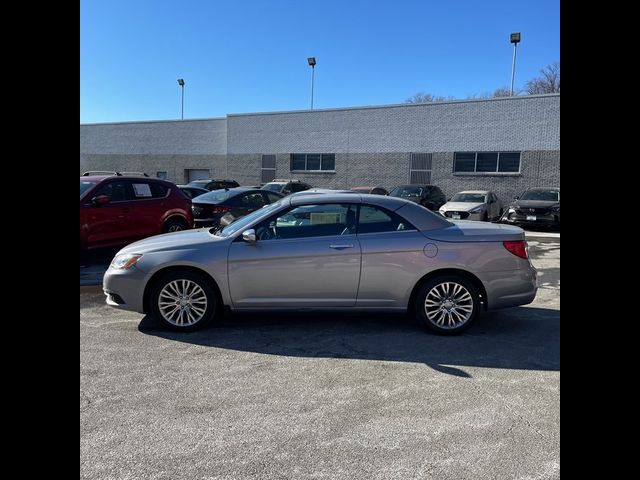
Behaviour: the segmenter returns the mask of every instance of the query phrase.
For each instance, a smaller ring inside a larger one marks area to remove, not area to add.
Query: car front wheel
[[[181,331],[193,331],[204,327],[211,323],[217,313],[217,303],[215,291],[208,280],[204,276],[192,271],[185,270],[183,271],[174,271],[163,276],[154,284],[150,301],[151,310],[156,319],[164,326],[172,330]]]
[[[479,295],[474,285],[462,276],[452,275],[447,275],[433,278],[422,285],[416,297],[415,311],[419,323],[433,332],[444,335],[453,335],[461,333],[469,327],[477,317],[479,310]]]

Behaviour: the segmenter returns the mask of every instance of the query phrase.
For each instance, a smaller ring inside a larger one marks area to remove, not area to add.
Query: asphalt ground
[[[81,477],[85,479],[238,479],[247,478],[428,479],[536,479],[559,478],[559,356],[560,234],[527,234],[533,263],[539,270],[540,286],[536,300],[531,305],[486,313],[461,337],[441,337],[425,332],[404,315],[339,314],[325,315],[311,314],[227,315],[220,325],[189,334],[162,331],[149,317],[106,307],[100,287],[80,287],[80,367]]]

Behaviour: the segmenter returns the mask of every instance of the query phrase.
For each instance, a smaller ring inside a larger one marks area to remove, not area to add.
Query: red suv
[[[88,249],[126,244],[145,237],[192,228],[193,222],[191,207],[191,200],[184,195],[177,186],[169,182],[145,176],[135,176],[114,172],[109,175],[99,175],[95,172],[87,172],[80,177],[80,249]]]

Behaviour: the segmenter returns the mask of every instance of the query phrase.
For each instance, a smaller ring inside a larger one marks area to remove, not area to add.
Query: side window
[[[240,197],[240,205],[245,208],[256,209],[260,208],[265,205],[265,201],[260,192],[252,192],[244,194]]]
[[[262,192],[267,198],[268,199],[268,203],[273,203],[279,200],[281,197],[271,192]]]
[[[110,201],[113,202],[123,201],[127,200],[126,189],[125,183],[122,181],[114,181],[110,182],[97,190],[95,196],[104,195],[110,196]]]
[[[168,187],[162,184],[158,183],[150,183],[152,196],[154,198],[163,198],[167,196],[168,191]]]
[[[150,184],[146,182],[133,181],[131,184],[133,191],[133,200],[140,200],[152,198],[153,196]]]
[[[358,223],[358,234],[389,232],[407,230],[415,230],[415,227],[398,215],[392,212],[381,209],[381,208],[369,205],[361,205]]]
[[[306,184],[298,183],[293,183],[289,185],[290,188],[293,193],[303,191],[308,189],[308,185],[307,187]]]
[[[317,205],[307,205],[295,207],[268,219],[256,226],[256,235],[259,240],[292,239],[355,234],[356,222],[356,206],[349,204],[321,204]]]

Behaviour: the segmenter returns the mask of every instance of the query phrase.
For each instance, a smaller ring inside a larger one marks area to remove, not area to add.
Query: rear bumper
[[[537,270],[530,265],[525,268],[512,271],[490,272],[483,273],[478,275],[484,286],[487,293],[486,306],[488,310],[517,306],[531,303],[535,298],[537,291]]]
[[[194,219],[194,228],[211,227],[216,227],[220,225],[220,217],[209,217],[211,218],[198,219]]]

